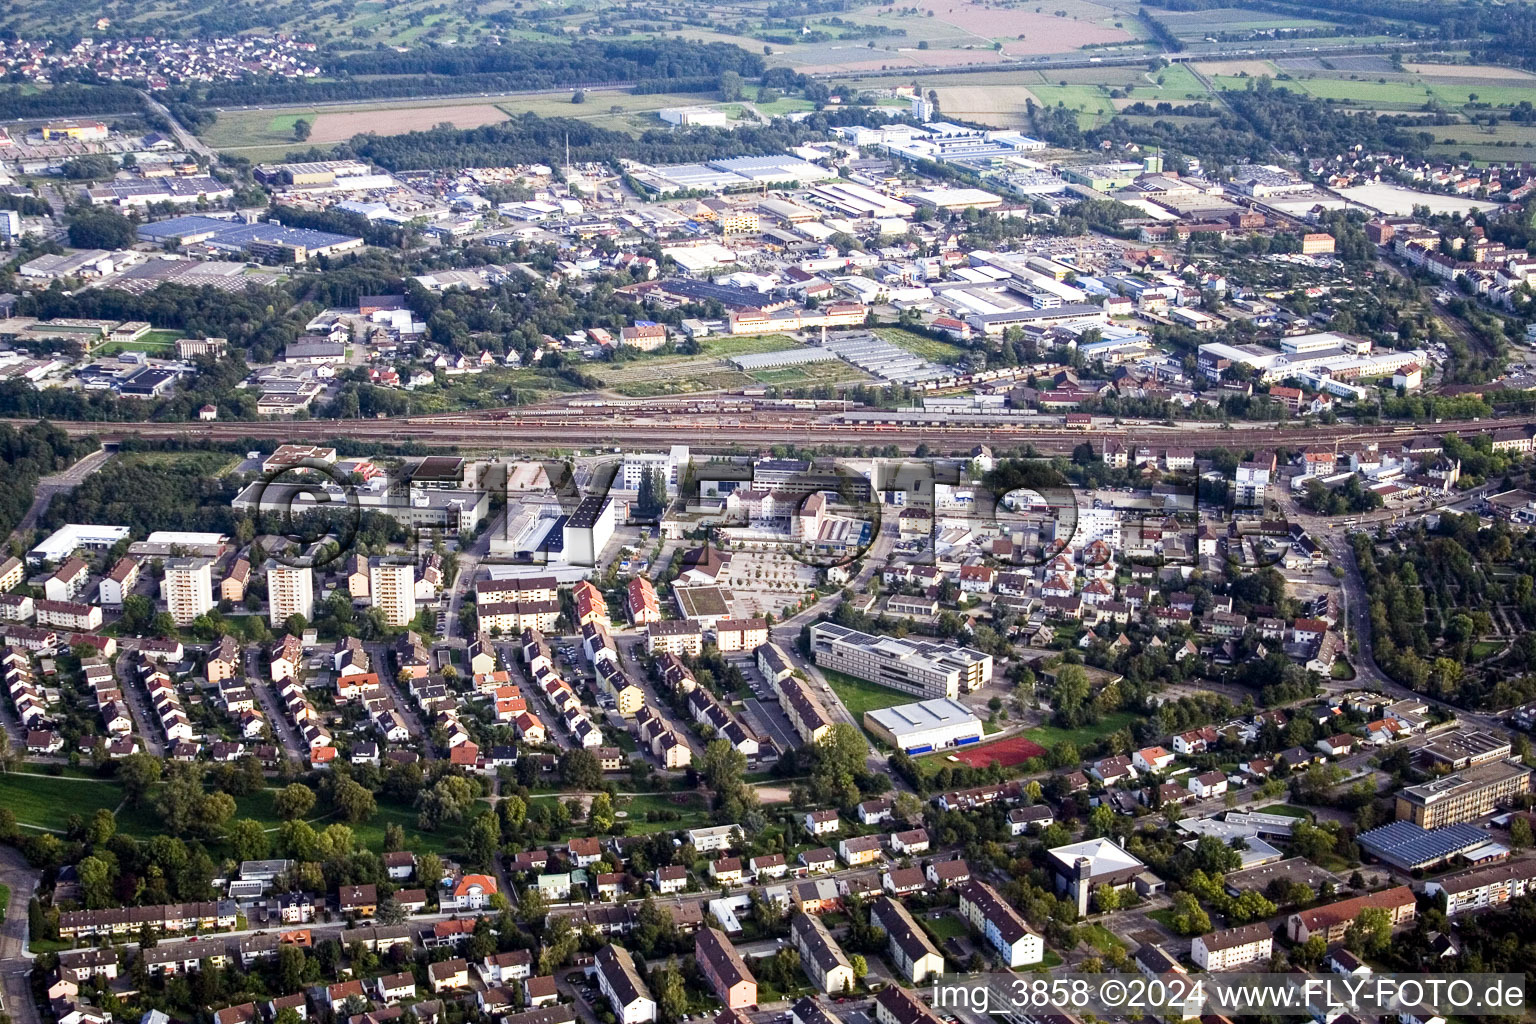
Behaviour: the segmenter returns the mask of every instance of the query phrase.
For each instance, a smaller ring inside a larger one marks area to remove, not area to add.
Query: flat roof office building
[[[895,689],[928,698],[957,698],[960,693],[974,691],[991,679],[994,659],[985,653],[945,642],[907,639],[872,635],[824,621],[811,627],[811,648],[817,665]]]

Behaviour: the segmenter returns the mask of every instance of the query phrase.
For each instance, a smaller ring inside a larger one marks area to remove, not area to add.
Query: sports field
[[[1035,757],[1043,757],[1047,751],[1038,744],[1022,736],[1016,736],[1004,740],[963,749],[943,752],[946,756],[951,756],[973,768],[981,768],[995,762],[1005,768],[1015,766]]]

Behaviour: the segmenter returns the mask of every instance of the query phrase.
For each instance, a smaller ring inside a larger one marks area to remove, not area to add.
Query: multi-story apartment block
[[[1031,931],[1020,914],[990,886],[978,880],[971,880],[959,890],[959,905],[961,916],[977,929],[1009,968],[1038,963],[1044,958],[1043,939]]]
[[[888,939],[888,959],[899,977],[910,984],[919,985],[929,978],[942,974],[944,966],[943,958],[903,905],[889,897],[881,896],[872,903],[870,910],[870,921],[886,931]]]
[[[761,617],[747,619],[723,619],[716,623],[715,629],[716,645],[720,652],[753,651],[768,642],[769,634],[767,621]]]
[[[702,630],[698,623],[687,620],[665,620],[650,623],[647,629],[647,648],[651,654],[668,653],[695,656],[702,652],[703,637]]]
[[[943,1024],[941,1018],[936,1014],[912,992],[898,985],[888,985],[876,996],[874,1014],[877,1024]]]
[[[173,619],[178,626],[189,626],[198,616],[206,614],[213,606],[211,569],[213,560],[205,558],[171,558],[164,563],[164,576],[162,582],[162,596]]]
[[[1515,898],[1536,892],[1536,861],[1525,860],[1470,869],[1426,882],[1423,887],[1425,894],[1432,897],[1444,894],[1446,901],[1446,912],[1449,917],[1476,910],[1502,907]]]
[[[371,606],[382,609],[388,625],[397,627],[408,625],[416,616],[415,595],[415,567],[413,562],[388,560],[377,558],[369,561],[369,594]]]
[[[1208,971],[1223,971],[1256,961],[1268,961],[1273,949],[1273,932],[1268,925],[1262,922],[1215,932],[1194,938],[1190,955],[1196,965]]]
[[[307,623],[314,618],[313,583],[312,569],[307,566],[295,566],[275,563],[267,569],[269,612],[269,623],[274,627],[281,627],[293,614],[301,615]]]
[[[595,953],[592,971],[596,976],[600,990],[607,999],[620,1024],[647,1024],[657,1019],[657,1006],[645,983],[641,978],[630,953],[623,947],[607,944]]]
[[[720,930],[705,927],[700,929],[696,935],[695,958],[702,974],[726,1009],[740,1009],[757,1003],[757,983],[729,938]]]
[[[811,647],[817,665],[895,689],[927,697],[958,697],[959,693],[973,691],[992,679],[993,658],[985,653],[945,642],[916,640],[870,635],[828,621],[811,626]]]
[[[37,626],[76,631],[89,631],[99,628],[102,623],[102,611],[99,606],[70,601],[39,600],[34,603]]]
[[[825,993],[843,993],[852,990],[855,979],[849,960],[819,917],[801,912],[795,914],[791,923],[791,938],[801,955],[802,965],[810,979]]]
[[[1331,944],[1342,940],[1346,931],[1363,910],[1369,907],[1386,909],[1394,926],[1412,921],[1416,915],[1416,900],[1413,892],[1405,885],[1380,892],[1367,894],[1290,915],[1287,920],[1287,934],[1293,943],[1304,943],[1313,935],[1322,935],[1326,943]]]
[[[120,607],[125,597],[131,594],[140,576],[140,564],[136,559],[125,556],[116,561],[99,586],[98,596],[101,604],[111,607]]]

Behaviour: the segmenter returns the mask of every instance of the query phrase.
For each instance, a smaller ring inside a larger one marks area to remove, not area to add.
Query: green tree
[[[281,820],[290,821],[307,817],[316,803],[316,796],[313,790],[301,783],[292,783],[279,790],[273,797],[274,811]]]
[[[561,775],[567,786],[581,790],[593,790],[601,787],[603,775],[601,763],[591,751],[581,748],[572,748],[564,753],[561,757],[559,765]]]
[[[125,799],[129,806],[136,808],[141,806],[153,786],[160,781],[163,770],[163,763],[160,759],[147,754],[133,754],[120,760],[118,771],[118,779],[123,784]]]
[[[1344,945],[1358,954],[1371,957],[1383,955],[1390,947],[1392,935],[1391,915],[1384,907],[1365,907],[1345,930]]]
[[[270,852],[270,841],[262,823],[252,819],[239,819],[230,824],[226,834],[226,841],[230,844],[232,858],[239,861],[267,859]]]
[[[313,126],[311,122],[304,118],[298,118],[294,120],[293,129],[293,136],[296,141],[301,142],[306,141],[310,138]]]
[[[1187,892],[1181,892],[1174,895],[1171,910],[1171,923],[1174,931],[1180,935],[1189,936],[1205,934],[1211,931],[1212,925],[1208,914],[1198,903],[1193,895]]]
[[[670,1022],[679,1021],[686,1012],[688,1005],[687,987],[681,974],[675,967],[670,965],[652,972],[651,983],[662,1020]]]
[[[377,809],[374,794],[368,789],[349,777],[341,776],[336,779],[332,789],[331,798],[332,804],[345,821],[356,823],[364,822],[372,818]]]
[[[594,831],[602,833],[610,831],[613,827],[615,822],[615,814],[611,797],[605,792],[601,792],[594,795],[588,813],[589,823]]]
[[[73,215],[68,231],[70,245],[75,248],[117,250],[130,248],[136,243],[137,237],[135,225],[117,209],[109,206],[92,206],[79,209]]]
[[[113,872],[111,866],[106,859],[92,855],[81,859],[76,867],[78,879],[87,909],[101,909],[112,905],[112,890]]]

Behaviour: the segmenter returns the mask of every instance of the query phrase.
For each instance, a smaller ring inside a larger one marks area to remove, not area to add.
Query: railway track
[[[1009,423],[904,424],[840,422],[836,414],[782,411],[740,414],[608,415],[552,410],[528,416],[515,410],[503,420],[487,419],[487,414],[368,420],[327,420],[206,423],[110,423],[55,420],[54,425],[75,436],[96,435],[109,442],[130,438],[231,441],[235,440],[320,441],[341,437],[385,443],[410,442],[444,448],[531,449],[616,446],[630,448],[685,443],[704,452],[775,444],[896,446],[908,452],[923,444],[938,454],[965,451],[978,444],[1007,448],[1029,445],[1046,454],[1066,454],[1086,439],[1098,448],[1107,442],[1177,448],[1316,448],[1371,441],[1386,442],[1536,425],[1534,416],[1420,425],[1287,427],[1255,425],[1199,427],[1107,424],[1089,428]],[[35,421],[11,420],[16,426]]]

